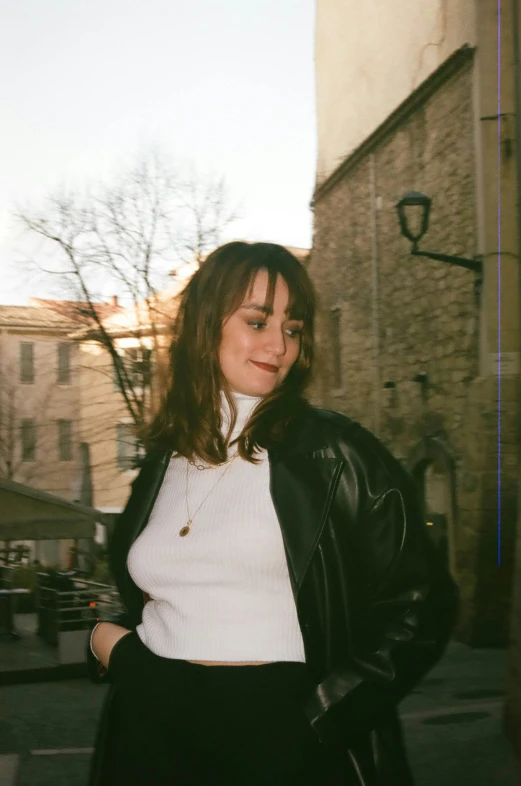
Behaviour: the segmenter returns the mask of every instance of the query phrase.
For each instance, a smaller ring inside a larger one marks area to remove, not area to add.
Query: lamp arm
[[[483,267],[481,259],[471,259],[454,255],[446,254],[437,252],[419,251],[416,246],[412,247],[411,254],[417,256],[421,256],[444,262],[471,270],[481,275]]]

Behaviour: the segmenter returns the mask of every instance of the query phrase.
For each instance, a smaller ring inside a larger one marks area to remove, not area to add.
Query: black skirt
[[[350,786],[347,773],[350,769],[343,752],[333,746],[320,743],[301,708],[300,699],[311,687],[306,665],[294,662],[278,662],[257,666],[204,666],[157,656],[144,645],[136,633],[129,633],[117,642],[110,656],[109,674],[114,683],[119,707],[119,723],[105,782],[125,786],[329,786]]]

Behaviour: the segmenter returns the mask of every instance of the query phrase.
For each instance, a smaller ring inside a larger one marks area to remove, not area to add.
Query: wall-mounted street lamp
[[[476,289],[480,286],[482,278],[482,261],[478,258],[472,259],[438,252],[422,251],[418,249],[419,242],[427,231],[429,224],[429,216],[432,200],[427,196],[419,192],[412,191],[407,193],[396,205],[402,234],[412,242],[411,255],[421,256],[444,262],[471,270],[477,274]],[[412,231],[411,226],[418,227],[416,232]]]

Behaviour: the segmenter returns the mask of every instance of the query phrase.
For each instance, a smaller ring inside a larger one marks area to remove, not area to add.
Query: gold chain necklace
[[[236,452],[232,457],[222,464],[227,464],[226,468],[204,498],[194,513],[190,515],[188,500],[188,469],[190,464],[198,469],[205,469],[207,468],[201,465],[197,465],[191,461],[187,461],[186,470],[186,506],[188,519],[186,525],[183,526],[179,532],[179,537],[186,537],[189,533],[195,516],[227,472],[238,455]]]
[[[229,458],[225,461],[218,465],[210,465],[198,464],[192,460],[188,460],[188,463],[195,468],[200,471],[209,470],[213,470],[221,467],[231,462],[235,459],[238,454],[236,453]]]

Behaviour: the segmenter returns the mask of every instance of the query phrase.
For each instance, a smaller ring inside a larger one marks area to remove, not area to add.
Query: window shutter
[[[137,440],[134,431],[134,426],[131,424],[117,424],[116,429],[117,451],[117,464],[120,471],[131,469],[135,466],[138,452],[137,447]]]
[[[58,343],[58,384],[70,384],[70,344],[66,343]]]
[[[20,381],[26,384],[30,384],[34,382],[34,344],[27,342],[20,342]]]

